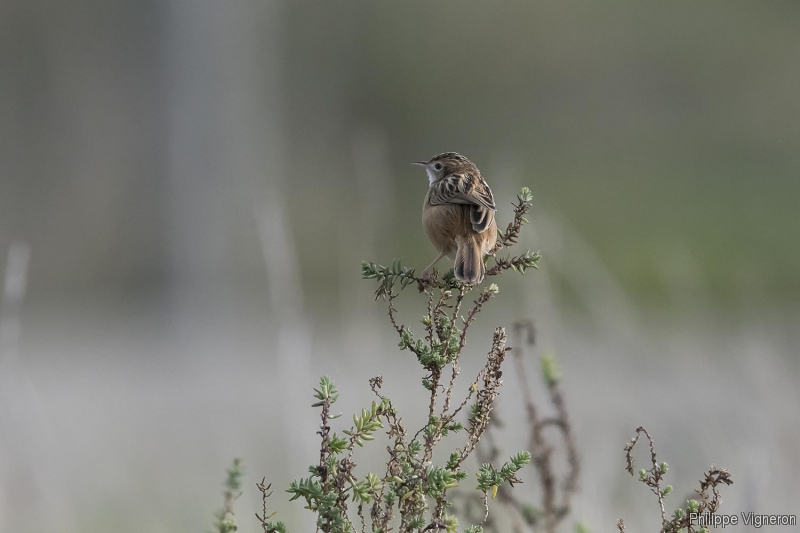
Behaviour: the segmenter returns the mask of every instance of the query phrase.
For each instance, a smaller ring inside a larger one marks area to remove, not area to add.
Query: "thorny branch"
[[[658,498],[662,520],[662,525],[666,525],[666,513],[664,503],[664,491],[660,488],[660,483],[666,471],[666,467],[663,468],[658,465],[653,439],[647,430],[640,425],[636,430],[636,434],[625,447],[626,457],[626,470],[632,475],[634,475],[632,451],[641,435],[644,434],[648,440],[652,466],[651,470],[645,475],[640,475],[641,479]]]
[[[556,414],[550,416],[542,416],[538,407],[534,401],[525,365],[526,356],[523,347],[533,347],[535,340],[535,331],[532,323],[527,321],[514,324],[514,330],[518,348],[514,352],[515,370],[521,385],[523,402],[525,406],[529,431],[529,446],[541,489],[540,507],[535,509],[522,500],[512,491],[499,491],[498,496],[513,524],[513,532],[518,533],[526,532],[526,526],[549,533],[554,533],[569,513],[572,498],[576,490],[580,469],[580,463],[565,402],[560,388],[557,374],[551,365],[543,376],[550,400]],[[566,471],[562,474],[560,484],[554,462],[555,446],[548,441],[545,431],[549,426],[557,428],[561,436],[562,446],[566,456]],[[494,444],[492,429],[500,423],[495,417],[485,433],[486,440],[477,450],[479,462],[493,462],[498,458],[499,450]],[[487,524],[494,528],[494,523]]]
[[[514,218],[509,224],[504,232],[499,232],[500,234],[496,244],[488,254],[493,255],[501,249],[507,247],[517,244],[522,226],[528,222],[525,216],[530,208],[533,197],[529,189],[525,187],[520,192],[517,197],[517,203],[513,204],[514,210]]]
[[[662,517],[662,524],[661,533],[678,533],[682,531],[693,533],[699,531],[696,521],[690,520],[690,514],[713,514],[718,511],[722,500],[718,487],[734,483],[727,469],[719,469],[712,465],[701,480],[699,489],[695,489],[698,499],[687,500],[686,509],[680,508],[675,511],[672,520],[667,520],[664,504],[664,498],[671,490],[671,486],[661,489],[661,482],[668,469],[667,462],[658,463],[653,439],[649,433],[643,426],[636,428],[636,434],[624,447],[626,463],[625,469],[633,476],[634,470],[633,450],[642,434],[648,439],[649,445],[651,469],[643,469],[639,470],[639,480],[649,487],[652,492],[657,495]],[[617,525],[620,533],[624,533],[624,521],[620,519]]]
[[[494,333],[492,347],[486,363],[479,376],[483,381],[483,386],[477,391],[475,406],[473,410],[473,415],[469,420],[467,431],[469,436],[467,442],[461,449],[459,455],[459,465],[472,453],[489,424],[490,414],[495,400],[499,394],[499,389],[502,384],[501,378],[502,374],[501,367],[507,352],[512,349],[506,346],[506,333],[505,328],[497,327]]]
[[[274,516],[277,512],[272,512],[271,514],[267,514],[267,500],[272,495],[271,484],[265,484],[265,478],[262,478],[261,482],[256,484],[257,487],[262,495],[262,514],[255,513],[256,518],[260,523],[262,527],[263,533],[274,533],[276,530],[275,525],[269,522],[269,519]]]

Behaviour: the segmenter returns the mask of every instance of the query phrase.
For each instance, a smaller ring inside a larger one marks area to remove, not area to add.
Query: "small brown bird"
[[[453,152],[438,154],[427,162],[413,163],[424,167],[428,175],[430,185],[423,204],[422,218],[425,233],[441,254],[423,272],[423,277],[427,277],[430,269],[445,256],[454,257],[454,272],[457,279],[467,283],[480,283],[484,278],[486,270],[483,258],[495,245],[497,238],[497,227],[495,219],[496,208],[491,190],[475,165],[468,158]]]

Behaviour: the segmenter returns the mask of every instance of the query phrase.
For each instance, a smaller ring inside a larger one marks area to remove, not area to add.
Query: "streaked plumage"
[[[430,184],[423,206],[423,226],[426,234],[440,253],[439,257],[424,270],[423,275],[439,260],[446,255],[454,258],[454,270],[456,278],[467,283],[480,283],[486,274],[483,258],[496,243],[497,229],[495,218],[496,207],[491,190],[475,165],[465,157],[451,151],[436,156],[429,161],[415,163],[426,168]]]

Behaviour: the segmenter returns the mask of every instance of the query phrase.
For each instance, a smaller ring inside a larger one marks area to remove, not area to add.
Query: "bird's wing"
[[[446,204],[462,204],[470,206],[470,221],[475,232],[482,233],[493,224],[496,207],[492,193],[488,185],[479,174],[467,172],[451,174],[432,184],[428,201],[433,205]]]
[[[496,210],[494,199],[489,186],[481,176],[469,172],[451,174],[431,185],[429,200],[432,205],[451,203],[473,205],[477,207],[492,211]]]

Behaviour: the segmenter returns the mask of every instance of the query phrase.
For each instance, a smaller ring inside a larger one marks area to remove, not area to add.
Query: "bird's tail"
[[[468,237],[457,239],[457,250],[454,265],[454,273],[456,278],[462,282],[474,284],[482,282],[485,276],[486,269],[483,260],[483,255],[481,247],[478,242],[474,239]]]

